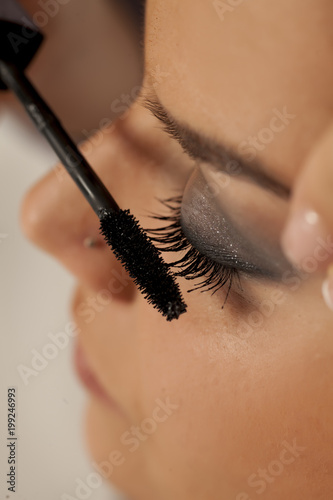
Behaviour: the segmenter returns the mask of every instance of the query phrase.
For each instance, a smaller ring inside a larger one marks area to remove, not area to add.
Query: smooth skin
[[[98,235],[98,220],[71,180],[57,168],[28,192],[22,207],[22,226],[29,238],[60,261],[79,279],[73,303],[73,315],[81,332],[78,341],[101,383],[120,407],[119,412],[109,408],[99,399],[91,395],[85,419],[88,446],[95,462],[110,461],[110,454],[117,449],[126,458],[123,464],[115,466],[109,480],[133,500],[279,500],[327,500],[333,496],[333,319],[322,299],[320,289],[322,276],[312,273],[280,283],[242,277],[242,288],[233,287],[224,309],[225,289],[211,296],[210,292],[185,294],[193,283],[178,279],[186,298],[189,311],[178,320],[168,324],[136,291],[102,240],[94,250],[83,247],[85,237]],[[155,93],[174,117],[209,137],[231,145],[236,150],[241,142],[259,134],[272,118],[274,109],[285,109],[296,117],[257,153],[256,159],[265,165],[266,172],[292,190],[303,170],[311,150],[331,126],[333,101],[332,34],[333,4],[328,0],[283,0],[276,2],[245,0],[223,13],[212,2],[204,0],[149,0],[147,4],[144,95]],[[197,175],[196,165],[162,129],[139,100],[112,129],[106,129],[97,147],[86,145],[87,157],[122,207],[132,209],[144,227],[154,226],[147,213],[163,211],[156,198],[167,198],[184,189],[189,177]],[[233,199],[230,215],[238,210],[237,203],[248,199],[243,218],[250,221],[256,203],[261,205],[262,218],[270,218],[270,201],[256,196],[258,188],[250,183],[241,198]],[[165,422],[157,422],[154,433],[142,433],[145,419],[158,417],[156,400],[169,401],[173,408]],[[87,306],[103,290],[110,290],[110,277],[118,279],[118,293],[112,294],[112,300],[88,315]],[[133,431],[133,425],[141,428],[138,447],[134,451],[120,441],[124,433]],[[282,227],[281,221],[272,221],[271,227]],[[259,215],[255,222],[258,228],[263,221]]]

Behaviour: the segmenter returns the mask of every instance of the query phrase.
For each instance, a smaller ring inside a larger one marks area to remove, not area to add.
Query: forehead
[[[148,85],[153,85],[159,98],[175,117],[193,126],[198,130],[237,149],[254,141],[256,154],[282,182],[290,184],[315,141],[323,134],[332,119],[333,107],[333,66],[331,61],[333,50],[333,3],[328,0],[236,0],[215,1],[211,0],[148,0],[146,31],[146,73]],[[281,113],[284,117],[278,124],[274,117]]]

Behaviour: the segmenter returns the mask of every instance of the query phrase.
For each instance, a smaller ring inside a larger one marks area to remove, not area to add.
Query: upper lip
[[[105,399],[109,400],[109,402],[113,405],[111,406],[117,407],[121,413],[123,413],[117,402],[114,399],[109,393],[99,375],[89,362],[89,357],[87,356],[81,343],[80,344],[79,340],[76,346],[76,350],[75,355],[77,355],[81,354],[83,357],[87,365],[87,369],[91,372],[92,377],[96,383],[96,385],[100,387],[101,395],[105,395]]]
[[[110,367],[106,361],[99,358],[99,353],[105,353],[105,347],[99,344],[98,335],[96,335],[92,344],[87,343],[89,335],[92,331],[85,332],[87,326],[80,315],[78,313],[78,308],[85,300],[86,296],[84,288],[81,284],[78,284],[74,292],[71,303],[71,317],[78,328],[79,332],[78,336],[76,339],[76,348],[81,349],[88,366],[100,387],[110,400],[114,402],[114,406],[117,406],[124,417],[130,420],[126,414],[117,396],[117,392],[121,391],[121,388],[117,386],[115,392],[116,392],[115,399],[110,391],[110,378],[106,377]],[[112,372],[112,379],[117,380],[117,374]]]

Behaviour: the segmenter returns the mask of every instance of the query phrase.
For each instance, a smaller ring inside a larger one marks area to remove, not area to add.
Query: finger
[[[315,146],[306,163],[296,183],[292,196],[291,209],[285,229],[282,236],[282,247],[288,259],[299,268],[304,269],[311,260],[313,268],[319,271],[327,271],[333,263],[333,126],[331,126]],[[333,309],[333,283],[331,277],[323,286],[323,295],[329,306]]]

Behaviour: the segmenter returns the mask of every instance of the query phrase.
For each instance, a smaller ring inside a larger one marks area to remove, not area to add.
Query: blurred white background
[[[78,477],[84,481],[94,469],[83,440],[83,411],[86,395],[76,378],[71,361],[73,339],[35,376],[30,376],[26,386],[17,371],[20,364],[31,368],[34,349],[41,353],[46,344],[50,343],[49,334],[61,333],[70,320],[68,308],[74,280],[59,264],[30,244],[21,233],[19,225],[19,211],[22,198],[30,186],[55,165],[56,159],[49,147],[33,128],[20,106],[11,95],[2,93],[0,97],[0,310],[1,317],[0,348],[0,498],[22,500],[61,500],[66,492],[74,500]],[[132,20],[104,0],[70,0],[67,5],[60,6],[58,14],[50,19],[44,30],[49,38],[28,72],[76,140],[84,136],[83,130],[90,131],[97,127],[103,118],[114,117],[110,109],[111,102],[140,84],[141,70],[140,44]],[[17,389],[17,492],[13,494],[7,491],[7,388],[13,386]],[[121,498],[104,484],[85,497],[94,500],[111,500]],[[24,0],[31,13],[42,10],[37,2]]]

